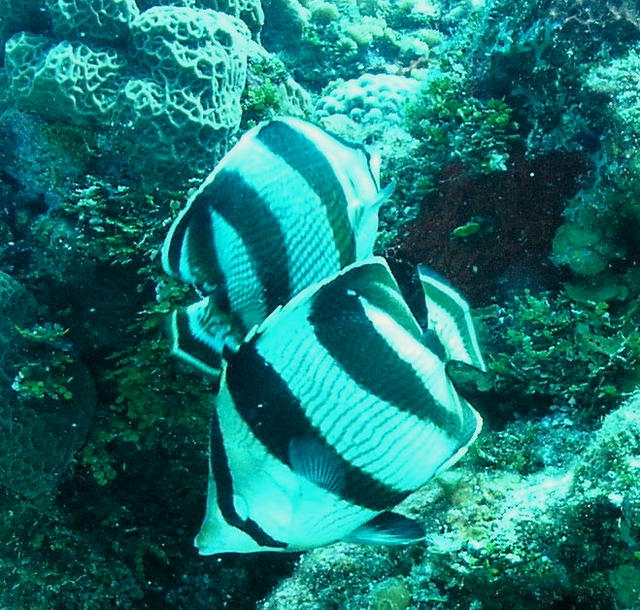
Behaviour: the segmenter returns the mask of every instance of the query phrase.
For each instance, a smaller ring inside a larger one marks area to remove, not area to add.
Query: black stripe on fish
[[[226,374],[227,385],[238,412],[268,451],[283,463],[295,470],[291,462],[291,447],[298,439],[303,438],[319,447],[330,457],[343,474],[341,487],[334,493],[344,500],[372,510],[382,510],[394,506],[405,498],[409,492],[393,489],[352,464],[336,451],[306,417],[302,405],[273,367],[261,357],[256,349],[255,339],[243,344],[236,354],[230,354]]]
[[[421,339],[422,331],[403,298],[399,287],[385,263],[380,263],[381,259],[372,258],[370,262],[364,263],[336,277],[321,290],[326,291],[334,291],[338,294],[351,294],[366,295],[366,300],[379,309],[385,312],[417,340]]]
[[[287,301],[291,293],[291,283],[286,246],[286,238],[277,219],[259,193],[246,183],[239,172],[222,169],[208,189],[201,194],[202,204],[214,210],[237,232],[248,252],[260,282],[264,297],[264,302],[267,314],[279,305]]]
[[[335,244],[340,256],[340,267],[345,266],[355,260],[356,252],[355,240],[347,211],[348,206],[343,187],[326,155],[306,136],[282,121],[273,121],[264,126],[256,136],[274,154],[281,157],[291,168],[300,174],[319,197],[326,209],[326,213],[333,233]]]
[[[251,518],[243,519],[238,515],[233,502],[233,481],[223,441],[222,433],[216,410],[214,409],[211,419],[210,428],[210,468],[216,484],[216,496],[218,507],[223,518],[229,525],[243,531],[251,537],[258,545],[266,547],[287,548],[288,544],[270,536]]]
[[[366,314],[353,281],[333,282],[321,287],[312,304],[309,320],[319,341],[353,381],[372,394],[403,411],[413,414],[423,420],[430,421],[450,436],[456,436],[460,431],[460,418],[436,402],[412,366],[403,360],[378,331]],[[342,279],[348,278],[350,274],[345,274]]]

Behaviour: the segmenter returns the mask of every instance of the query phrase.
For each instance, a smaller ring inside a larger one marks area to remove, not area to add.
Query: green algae
[[[489,309],[483,319],[489,331],[487,344],[492,355],[488,365],[495,376],[497,392],[519,396],[512,408],[519,410],[530,408],[535,410],[553,405],[569,405],[587,417],[593,417],[611,408],[624,395],[634,389],[640,364],[640,338],[635,331],[640,313],[633,302],[611,307],[604,302],[577,303],[562,295],[543,294],[535,295],[527,291],[524,295],[514,297],[510,305]]]

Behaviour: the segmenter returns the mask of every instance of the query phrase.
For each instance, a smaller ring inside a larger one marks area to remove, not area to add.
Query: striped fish
[[[435,272],[424,265],[418,265],[418,274],[424,293],[428,315],[428,330],[434,333],[442,346],[445,360],[463,362],[485,372],[487,368],[479,346],[468,303],[449,283]]]
[[[259,125],[247,132],[207,178],[172,225],[162,250],[162,264],[168,274],[196,286],[207,297],[187,310],[176,311],[172,320],[173,352],[210,374],[218,375],[221,364],[220,354],[225,344],[235,346],[254,325],[260,323],[277,307],[283,304],[300,291],[354,262],[371,256],[377,233],[379,205],[392,193],[393,183],[380,192],[377,166],[362,147],[345,143],[316,126],[297,118],[279,118]]]
[[[384,258],[373,258],[355,263],[306,289],[252,330],[236,351],[228,350],[211,424],[210,471],[206,517],[195,543],[202,555],[228,552],[299,551],[343,540],[366,543],[406,543],[421,539],[423,532],[418,524],[389,510],[435,475],[456,462],[479,433],[482,421],[478,413],[458,395],[445,372],[445,362],[422,343],[422,331],[404,301]]]

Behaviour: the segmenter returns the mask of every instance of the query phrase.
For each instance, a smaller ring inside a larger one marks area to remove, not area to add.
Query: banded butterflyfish
[[[249,330],[303,289],[333,274],[351,263],[371,256],[377,233],[379,206],[392,193],[393,183],[380,191],[378,165],[363,147],[344,142],[311,123],[295,118],[279,118],[258,125],[245,133],[197,190],[171,227],[162,250],[162,264],[168,274],[196,286],[204,297],[200,302],[174,313],[171,323],[172,352],[215,377],[219,374],[222,350],[225,345],[235,347]]]
[[[206,516],[195,543],[202,555],[227,552],[300,551],[341,540],[379,544],[410,543],[425,535],[418,523],[391,511],[404,498],[459,459],[479,433],[482,421],[478,413],[457,393],[446,373],[444,360],[422,342],[422,330],[408,308],[384,259],[372,258],[356,262],[306,288],[253,329],[235,350],[225,350],[225,363],[211,423],[210,470]],[[442,335],[463,342],[466,330],[455,324]]]

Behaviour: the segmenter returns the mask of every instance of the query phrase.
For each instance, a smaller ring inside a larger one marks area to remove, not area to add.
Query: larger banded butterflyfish
[[[408,308],[384,259],[372,258],[352,264],[306,288],[256,326],[235,350],[227,350],[211,424],[210,470],[206,517],[195,542],[201,554],[267,551],[299,551],[343,540],[367,543],[407,543],[421,539],[423,532],[418,523],[391,511],[402,499],[461,458],[482,427],[480,415],[458,394],[445,372],[445,361],[425,345],[421,328]],[[441,337],[466,345],[466,320],[447,325],[439,315]]]
[[[204,298],[190,307],[175,312],[171,321],[173,352],[213,376],[218,376],[223,346],[235,348],[249,330],[303,289],[353,263],[371,256],[378,225],[378,208],[393,190],[393,183],[380,191],[378,166],[363,147],[346,143],[314,125],[298,118],[279,118],[258,125],[243,135],[190,199],[171,227],[162,250],[162,265],[168,274],[196,286]]]

